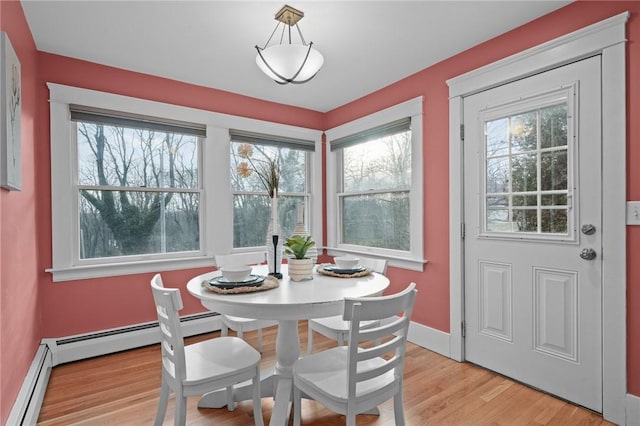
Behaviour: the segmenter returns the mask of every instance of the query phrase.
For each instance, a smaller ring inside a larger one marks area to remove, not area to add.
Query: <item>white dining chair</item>
[[[403,374],[407,335],[416,294],[415,283],[411,283],[405,290],[394,295],[362,298],[345,298],[344,320],[350,321],[351,326],[347,345],[333,348],[300,358],[294,364],[293,371],[294,425],[299,425],[301,421],[301,398],[302,394],[318,402],[335,412],[346,415],[346,426],[355,426],[357,414],[367,412],[393,397],[395,424],[400,426],[405,424],[403,405]],[[361,329],[361,321],[380,320],[380,326],[373,328]]]
[[[244,333],[248,331],[257,331],[258,342],[257,347],[258,351],[262,353],[262,329],[271,326],[277,325],[277,321],[253,319],[221,314],[221,336],[227,336],[230,329],[236,331],[238,337],[244,338]],[[265,260],[266,256],[266,252],[249,252],[247,253],[219,254],[215,256],[216,267],[221,268],[225,266],[248,265],[262,264]]]
[[[308,331],[307,354],[311,354],[313,350],[313,333],[314,331],[334,340],[336,340],[339,346],[343,345],[348,334],[350,325],[349,322],[343,320],[341,315],[331,317],[312,319],[308,321]],[[374,258],[360,257],[360,265],[385,276],[387,267],[387,260]],[[378,325],[380,321],[364,321],[360,326],[364,328],[374,327]]]
[[[163,424],[170,393],[175,392],[175,408],[174,425],[186,425],[186,397],[197,395],[220,389],[227,388],[227,405],[230,412],[236,406],[232,399],[233,393],[233,385],[249,380],[253,382],[253,402],[254,424],[263,426],[260,393],[260,353],[239,337],[218,337],[185,346],[178,313],[183,307],[180,290],[176,288],[164,288],[160,274],[156,274],[151,281],[151,287],[155,303],[161,333],[162,379],[158,408],[154,424],[158,426]]]

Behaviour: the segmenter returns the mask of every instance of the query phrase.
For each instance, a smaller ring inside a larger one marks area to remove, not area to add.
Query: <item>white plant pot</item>
[[[292,258],[288,258],[288,273],[292,281],[301,281],[310,279],[313,271],[314,264],[313,259],[308,258],[300,259]]]

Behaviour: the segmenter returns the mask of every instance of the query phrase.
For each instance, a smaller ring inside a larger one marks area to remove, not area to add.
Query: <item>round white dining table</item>
[[[209,272],[192,278],[187,284],[187,291],[198,299],[209,310],[229,315],[259,319],[279,321],[276,342],[276,363],[273,375],[264,375],[262,381],[262,396],[276,396],[271,418],[270,425],[283,425],[287,422],[290,410],[293,365],[298,358],[300,344],[298,330],[298,320],[302,320],[341,315],[344,308],[344,299],[380,295],[389,285],[389,278],[375,272],[363,277],[346,278],[328,276],[314,271],[311,280],[297,282],[290,280],[287,271],[287,264],[282,264],[283,278],[279,280],[279,286],[269,290],[238,294],[219,294],[205,288],[201,283],[220,275],[220,271]],[[223,390],[203,395],[198,406],[218,408],[228,404]],[[251,400],[250,390],[251,389],[234,388],[233,401]],[[252,268],[252,275],[268,275],[268,265],[257,265]]]

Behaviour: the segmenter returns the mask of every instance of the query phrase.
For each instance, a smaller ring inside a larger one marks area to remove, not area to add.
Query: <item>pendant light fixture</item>
[[[276,13],[275,20],[279,21],[264,47],[255,46],[257,51],[256,62],[259,68],[269,77],[279,84],[299,84],[308,82],[315,76],[322,66],[324,61],[323,57],[317,50],[312,47],[313,43],[307,44],[297,23],[304,17],[304,13],[286,4]],[[282,32],[280,36],[280,44],[268,45],[282,23]],[[300,38],[300,44],[292,41],[291,29],[295,25]]]

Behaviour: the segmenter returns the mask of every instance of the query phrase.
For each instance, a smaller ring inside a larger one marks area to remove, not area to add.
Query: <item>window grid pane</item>
[[[411,184],[411,131],[407,131],[347,147],[342,150],[343,169],[343,189],[344,193],[374,190],[408,189]]]
[[[138,192],[134,191],[92,191],[82,190],[79,198],[80,236],[80,259],[91,259],[111,257],[180,252],[199,250],[199,193]]]
[[[568,162],[567,115],[568,104],[566,102],[519,114],[486,121],[484,125],[485,137],[485,183],[484,187],[485,221],[486,232],[551,234],[568,235],[568,174],[569,166]]]
[[[198,144],[199,138],[191,135],[174,134],[142,129],[136,129],[85,122],[77,122],[78,175],[79,185],[122,187],[171,188],[199,188],[198,166],[199,156]]]
[[[410,231],[409,215],[410,203],[409,191],[399,191],[397,192],[344,196],[340,196],[342,216],[342,243],[349,244],[406,251],[409,251]]]

